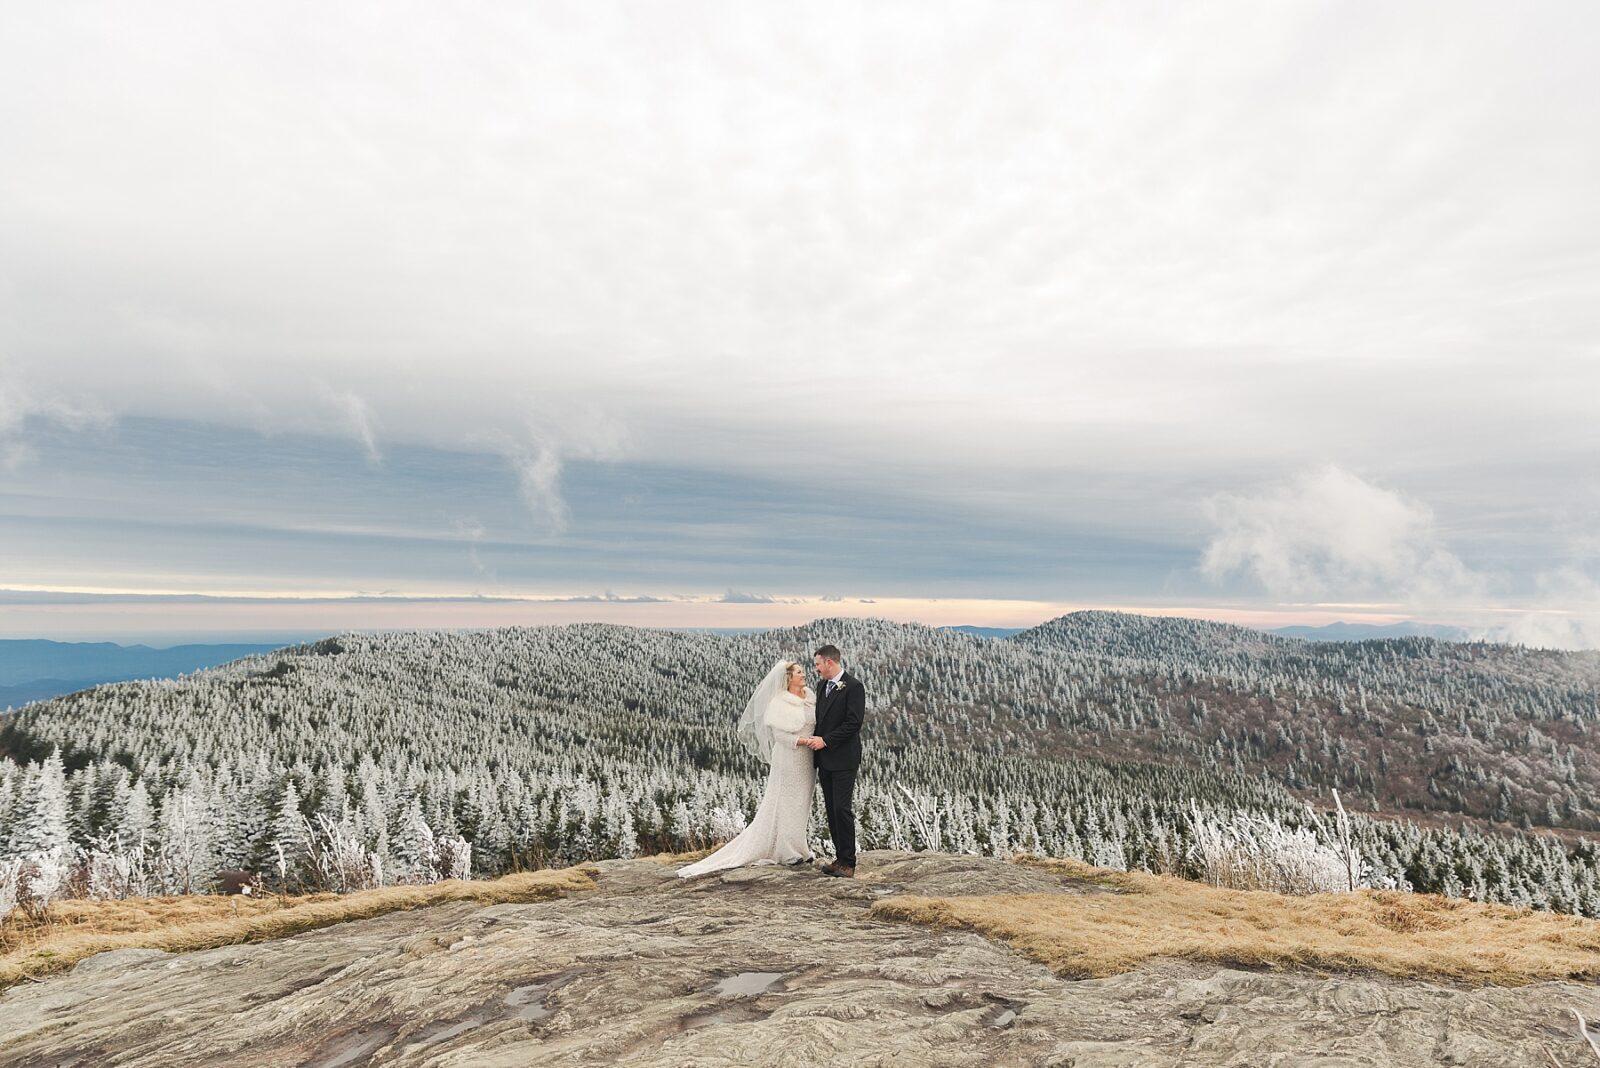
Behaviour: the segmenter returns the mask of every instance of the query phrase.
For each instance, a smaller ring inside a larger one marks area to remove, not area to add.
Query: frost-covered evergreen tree
[[[73,851],[68,822],[68,799],[61,755],[58,747],[40,764],[30,764],[24,769],[6,838],[6,856],[68,856]]]
[[[620,794],[608,794],[603,802],[601,842],[601,850],[607,856],[621,858],[633,857],[637,852],[637,836],[629,800]]]
[[[347,788],[347,779],[344,766],[334,763],[330,763],[323,766],[320,776],[319,789],[314,813],[323,816],[335,823],[344,820],[349,812],[350,800]]]
[[[267,835],[275,863],[282,866],[279,879],[291,886],[303,877],[309,857],[310,842],[299,790],[292,778],[287,778],[284,783],[273,820]]]
[[[140,844],[152,841],[154,824],[152,803],[145,782],[141,780],[119,788],[118,812],[112,825],[113,831],[125,844]]]
[[[397,832],[393,838],[393,861],[391,868],[395,874],[396,881],[404,883],[430,883],[437,877],[439,856],[435,834],[424,816],[419,799],[414,798],[402,817]]]
[[[203,796],[189,789],[171,788],[164,796],[159,814],[156,877],[162,894],[182,894],[204,892],[210,889],[218,869],[215,847],[214,827]]]

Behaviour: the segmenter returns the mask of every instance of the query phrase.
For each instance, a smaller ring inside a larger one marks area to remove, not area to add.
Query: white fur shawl
[[[765,713],[766,724],[774,729],[789,732],[797,732],[805,726],[808,711],[814,714],[815,702],[815,694],[807,687],[804,697],[794,695],[787,690],[780,691],[769,703]]]

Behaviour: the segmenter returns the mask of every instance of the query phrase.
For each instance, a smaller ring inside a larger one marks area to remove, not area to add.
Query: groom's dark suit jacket
[[[865,692],[859,681],[847,671],[841,676],[842,688],[836,687],[832,693],[824,695],[826,683],[819,683],[814,733],[823,739],[825,747],[814,752],[814,765],[819,768],[837,771],[857,767],[861,759],[861,745],[859,735],[865,713]]]

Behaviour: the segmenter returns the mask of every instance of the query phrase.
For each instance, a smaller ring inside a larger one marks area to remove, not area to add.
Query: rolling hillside
[[[1596,829],[1600,763],[1582,742],[1596,726],[1600,656],[1412,639],[1343,644],[1311,643],[1213,623],[1089,611],[1000,640],[887,621],[821,620],[803,628],[736,635],[701,635],[600,625],[341,636],[236,661],[174,681],[117,683],[43,703],[6,717],[1,735],[0,814],[15,845],[32,821],[29,780],[61,774],[74,838],[148,825],[152,836],[185,795],[202,815],[176,832],[205,838],[199,865],[261,865],[290,808],[350,822],[373,848],[394,853],[420,820],[434,833],[466,835],[485,870],[696,845],[735,830],[760,796],[760,768],[735,745],[731,728],[751,682],[780,654],[803,656],[823,640],[839,643],[869,691],[866,761],[859,806],[864,844],[992,853],[1019,846],[1117,867],[1181,868],[1193,799],[1207,812],[1250,812],[1327,833],[1295,795],[1325,805],[1334,786],[1355,811],[1457,812],[1526,828]],[[1356,822],[1374,881],[1589,912],[1594,852],[1543,837],[1466,835],[1365,818]],[[65,767],[51,774],[44,762],[59,747]]]

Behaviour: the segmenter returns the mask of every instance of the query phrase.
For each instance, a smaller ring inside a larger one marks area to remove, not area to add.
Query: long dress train
[[[677,870],[677,876],[684,877],[751,864],[800,862],[811,858],[808,830],[815,790],[816,774],[812,749],[796,745],[796,739],[813,731],[815,724],[815,702],[808,689],[805,699],[783,690],[772,701],[789,703],[790,709],[770,708],[768,719],[773,734],[772,758],[764,793],[753,819],[738,835],[710,855]],[[794,710],[802,711],[799,730],[784,730],[780,722],[794,723]]]

